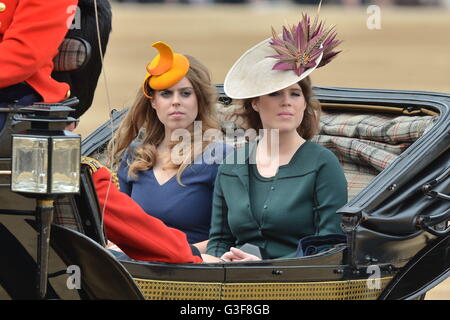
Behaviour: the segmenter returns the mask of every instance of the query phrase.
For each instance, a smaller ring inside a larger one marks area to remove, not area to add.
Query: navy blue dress
[[[120,185],[120,190],[133,198],[148,214],[161,220],[168,226],[185,232],[189,243],[197,243],[208,239],[211,222],[212,200],[215,179],[217,174],[218,167],[231,147],[223,144],[211,144],[205,151],[202,157],[197,158],[195,162],[186,168],[181,176],[181,181],[185,186],[179,185],[175,175],[161,186],[157,180],[152,169],[145,171],[139,171],[137,179],[129,178],[128,173],[128,164],[123,160],[118,173]]]

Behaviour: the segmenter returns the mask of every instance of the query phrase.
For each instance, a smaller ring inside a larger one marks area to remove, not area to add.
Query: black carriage
[[[55,215],[51,228],[48,267],[48,283],[47,298],[78,299],[187,299],[239,300],[258,299],[416,299],[449,277],[450,268],[449,238],[450,232],[447,223],[450,218],[450,95],[441,93],[339,88],[314,88],[323,108],[320,134],[313,139],[336,153],[341,162],[349,184],[349,202],[337,212],[342,218],[342,227],[347,240],[321,251],[311,251],[309,255],[297,258],[241,263],[195,264],[169,264],[156,262],[118,261],[104,247],[106,241],[100,210],[88,168],[81,167],[81,189],[79,194],[59,197],[55,204]],[[0,235],[2,246],[0,262],[0,299],[36,298],[37,275],[42,265],[42,257],[37,256],[39,226],[36,222],[37,201],[10,191],[11,157],[2,153],[0,161]],[[111,119],[82,141],[81,154],[102,160],[105,156],[105,147],[126,110],[113,112]],[[242,125],[239,118],[233,117],[234,103],[223,94],[219,85],[220,98],[217,105],[224,129]],[[81,277],[80,288],[72,281],[77,271]],[[229,137],[228,142],[241,143],[239,137]],[[16,121],[16,128],[21,128],[20,121]],[[15,109],[16,117],[23,111]]]
[[[78,193],[52,197],[52,201],[11,191],[13,162],[19,159],[11,153],[11,135],[26,131],[32,122],[38,127],[39,118],[45,118],[46,127],[58,126],[46,110],[48,105],[22,109],[13,105],[0,111],[7,113],[8,121],[0,136],[0,299],[212,299],[216,300],[313,299],[416,299],[450,276],[450,229],[448,225],[450,214],[450,94],[428,92],[337,88],[315,88],[316,95],[322,103],[321,132],[313,139],[333,151],[340,160],[349,184],[349,202],[336,213],[341,215],[346,241],[329,246],[323,251],[311,245],[308,255],[296,258],[242,263],[194,264],[173,264],[132,261],[119,261],[104,248],[106,241],[101,212],[88,167],[82,165],[77,172]],[[96,35],[72,31],[62,47],[66,54],[56,64],[61,72],[53,76],[71,83],[82,104],[73,115],[79,115],[90,105],[101,65]],[[112,113],[111,119],[82,141],[80,154],[104,160],[106,144],[127,110]],[[224,131],[246,125],[234,115],[235,105],[218,86],[220,97],[217,106]],[[104,54],[110,29],[111,12],[107,1],[98,1],[102,50]],[[81,1],[83,30],[94,30],[95,19],[92,1]],[[69,112],[66,106],[76,106],[76,99],[57,104],[56,116],[65,122]],[[228,143],[238,145],[244,142],[240,136],[226,136]],[[67,59],[73,51],[78,54],[73,59]],[[94,53],[94,60],[88,61],[89,53]],[[32,159],[24,165],[34,166]]]

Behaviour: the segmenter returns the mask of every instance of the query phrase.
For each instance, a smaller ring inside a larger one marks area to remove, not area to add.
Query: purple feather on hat
[[[318,21],[318,17],[316,16],[312,25],[310,18],[307,14],[303,14],[302,19],[296,27],[294,24],[290,30],[283,26],[282,39],[272,26],[272,37],[270,41],[270,46],[276,51],[277,55],[266,57],[280,60],[271,68],[274,70],[293,70],[298,77],[306,70],[316,66],[316,59],[323,53],[322,59],[317,67],[317,69],[329,63],[340,51],[332,51],[343,41],[335,40],[336,34],[334,27],[325,28],[322,21]]]

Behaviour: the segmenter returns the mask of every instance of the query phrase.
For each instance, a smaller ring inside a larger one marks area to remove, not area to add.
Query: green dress
[[[212,220],[207,253],[219,257],[232,247],[239,247],[248,242],[261,248],[266,258],[272,259],[294,257],[300,239],[309,235],[324,235],[342,232],[340,225],[341,217],[335,212],[347,203],[347,183],[342,169],[335,155],[324,147],[307,140],[296,152],[289,163],[280,167],[276,175],[271,178],[264,178],[259,175],[253,160],[257,144],[251,144],[231,154],[219,168],[215,183],[213,202]]]

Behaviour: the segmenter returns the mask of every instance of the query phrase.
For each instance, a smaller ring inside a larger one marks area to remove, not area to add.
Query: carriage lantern
[[[31,129],[24,134],[13,134],[12,139],[12,177],[11,190],[15,192],[33,194],[39,197],[51,196],[61,194],[71,194],[79,192],[80,152],[80,136],[63,130],[70,118],[66,117],[72,109],[63,105],[36,104],[30,107],[20,109],[28,114],[24,116],[16,116],[18,121],[31,121]]]
[[[45,298],[47,290],[47,281],[49,246],[51,224],[53,219],[54,200],[61,195],[78,193],[80,188],[80,146],[81,140],[79,135],[64,130],[67,123],[76,120],[67,116],[73,109],[61,104],[37,104],[23,108],[14,117],[15,121],[31,122],[31,129],[22,134],[12,134],[12,155],[11,190],[25,196],[37,199],[36,214],[36,224],[38,231],[37,261],[38,265],[37,286],[37,294],[40,299]]]

